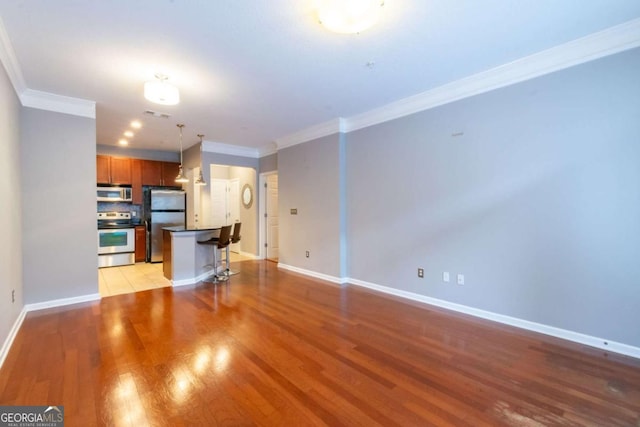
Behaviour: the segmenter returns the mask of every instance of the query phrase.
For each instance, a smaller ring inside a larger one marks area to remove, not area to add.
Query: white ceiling
[[[195,134],[203,133],[207,141],[253,148],[272,147],[281,138],[339,117],[352,117],[393,102],[496,67],[570,41],[640,17],[640,0],[386,0],[380,25],[358,35],[345,35],[328,32],[316,22],[312,0],[0,0],[0,16],[22,76],[28,89],[96,101],[97,143],[115,146],[132,119],[142,120],[143,127],[131,141],[130,148],[178,150],[178,123],[184,123],[185,148],[199,141]],[[155,105],[143,99],[143,83],[162,70],[181,91],[181,103],[176,106]],[[143,114],[146,109],[171,114],[169,119],[154,118]]]

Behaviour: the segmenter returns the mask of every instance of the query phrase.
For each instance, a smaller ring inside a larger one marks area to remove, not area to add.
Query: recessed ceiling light
[[[140,121],[135,120],[131,122],[130,125],[133,128],[138,129],[142,127],[142,125]]]
[[[123,146],[127,146],[128,145],[128,141],[125,139],[120,139],[119,142],[119,144]]]
[[[134,136],[134,133],[131,131],[128,130],[124,132],[124,136],[130,138]]]

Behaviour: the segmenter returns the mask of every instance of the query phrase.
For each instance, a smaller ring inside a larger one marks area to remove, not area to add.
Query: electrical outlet
[[[458,274],[457,277],[457,284],[460,285],[464,285],[465,281],[464,275],[462,274]]]
[[[418,272],[417,273],[419,278],[424,278],[424,269],[422,268],[418,268]]]
[[[306,258],[309,258],[310,254],[309,251],[306,251],[305,254]]]
[[[449,272],[443,272],[443,277],[442,275],[443,279],[442,280],[447,283],[450,282],[450,276]]]

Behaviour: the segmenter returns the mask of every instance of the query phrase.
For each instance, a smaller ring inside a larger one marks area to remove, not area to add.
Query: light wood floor
[[[241,272],[222,285],[200,284],[173,289],[169,287],[103,298],[99,301],[28,313],[0,372],[0,405],[64,405],[66,426],[304,426],[308,425],[343,426],[638,426],[640,422],[640,360],[614,354],[503,325],[380,294],[353,286],[342,287],[278,269],[276,264],[265,261],[243,261],[231,266]]]
[[[99,295],[103,297],[130,293],[171,286],[171,282],[164,277],[162,263],[147,263],[142,262],[132,265],[102,268],[98,268],[99,278]],[[231,252],[230,255],[231,262],[236,262],[251,259],[238,253]]]

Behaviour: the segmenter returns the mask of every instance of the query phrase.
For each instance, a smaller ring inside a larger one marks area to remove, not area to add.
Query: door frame
[[[267,239],[267,230],[265,218],[266,210],[266,205],[267,195],[265,186],[267,182],[267,177],[271,175],[278,174],[278,170],[261,173],[259,175],[259,209],[258,213],[259,219],[259,253],[258,255],[259,259],[266,259],[267,252],[265,246]]]

